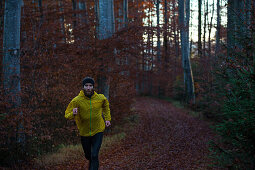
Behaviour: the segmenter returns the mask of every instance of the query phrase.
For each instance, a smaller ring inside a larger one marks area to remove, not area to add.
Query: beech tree
[[[112,0],[104,1],[106,0],[99,0],[97,6],[98,4],[97,10],[98,22],[97,35],[99,40],[101,40],[109,38],[112,36],[115,30],[114,13],[114,1]],[[109,99],[109,89],[110,83],[108,78],[104,75],[105,76],[100,76],[99,81],[99,88],[108,99]],[[109,67],[105,67],[107,68],[103,68],[104,71],[107,72]]]
[[[5,2],[4,22],[3,45],[3,82],[4,94],[6,98],[6,102],[8,103],[8,107],[6,110],[8,114],[14,114],[18,115],[22,118],[21,103],[21,98],[20,93],[21,95],[20,76],[20,29],[21,9],[22,1],[18,0],[9,0]],[[22,120],[18,120],[17,127],[13,127],[12,131],[16,132],[16,136],[14,136],[17,142],[24,145],[25,141],[25,136],[23,127]]]
[[[209,33],[208,38],[208,55],[210,60],[211,58],[211,33],[213,25],[214,11],[215,7],[214,9],[214,0],[213,0],[211,14],[211,18],[208,28],[209,26],[208,30],[209,29],[208,35]]]
[[[157,57],[158,63],[160,63],[161,57],[161,49],[160,34],[160,23],[159,25],[160,21],[160,17],[159,15],[160,9],[159,11],[160,0],[156,0],[156,7],[157,21]]]
[[[220,50],[220,38],[221,22],[221,18],[220,13],[221,9],[220,4],[220,0],[217,0],[217,22],[216,33],[216,37],[215,52],[215,56],[217,56],[217,55]]]
[[[123,0],[123,23],[124,27],[127,27],[128,25],[128,0]]]
[[[184,84],[185,88],[186,100],[188,102],[192,101],[193,103],[195,102],[194,85],[192,71],[190,62],[190,58],[189,53],[190,55],[189,48],[189,27],[190,7],[190,1],[188,0],[180,0],[178,1],[179,7],[179,20],[181,36],[181,43],[182,59],[182,63],[184,74]]]
[[[208,14],[209,3],[208,0],[206,0],[208,1],[204,0],[204,24],[203,31],[204,29],[203,40],[203,58],[205,58],[206,54],[206,35],[207,29],[206,31],[207,26]]]
[[[202,21],[201,16],[202,12],[201,8],[202,4],[202,0],[198,0],[198,9],[199,7],[198,14],[198,57],[201,58],[202,56],[202,48],[201,33],[202,35],[201,31],[201,27],[202,23],[201,25]]]

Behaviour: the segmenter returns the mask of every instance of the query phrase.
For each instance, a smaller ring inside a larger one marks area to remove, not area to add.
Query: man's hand
[[[74,116],[78,114],[78,108],[74,108],[73,110],[73,114]]]
[[[106,128],[107,126],[108,128],[111,124],[110,121],[105,121]]]

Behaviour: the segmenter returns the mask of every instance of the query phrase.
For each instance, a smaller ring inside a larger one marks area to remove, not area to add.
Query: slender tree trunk
[[[81,10],[81,12],[79,16],[80,19],[82,23],[87,24],[88,24],[88,17],[87,19],[88,15],[87,12],[87,8],[85,0],[81,0],[83,1],[79,1],[78,8],[79,6],[79,10]]]
[[[145,71],[145,61],[144,63],[145,59],[145,50],[143,47],[142,54],[142,72],[140,80],[140,93],[143,94],[145,93],[145,73],[144,75]]]
[[[250,51],[252,51],[252,55],[251,53],[253,60],[253,70],[255,70],[255,48],[253,45],[253,50]],[[251,9],[254,9],[250,12],[254,14],[253,15],[254,17],[255,9],[254,11],[255,7],[255,0],[253,0],[251,3]],[[253,44],[255,44],[255,40],[254,36],[252,40]],[[255,162],[253,162],[253,168],[255,168]]]
[[[3,76],[4,74],[3,81],[4,93],[7,101],[10,105],[9,112],[9,114],[16,114],[22,117],[21,104],[21,97],[20,95],[21,91],[20,82],[20,30],[21,8],[21,0],[7,0],[5,3],[4,24],[3,47]],[[23,129],[23,125],[24,124],[20,123],[18,128],[18,132],[16,138],[17,142],[23,145],[25,144],[25,135]]]
[[[189,56],[191,59],[192,53],[192,48],[193,42],[192,38],[190,39],[189,48]],[[193,22],[192,24],[193,19],[192,15],[193,16],[191,9],[190,11],[190,15],[191,13],[190,18],[190,22],[189,27],[193,27]],[[192,30],[188,32],[190,32],[190,37],[193,37],[192,36],[192,32],[193,34]]]
[[[201,10],[202,0],[198,0],[198,5],[199,9],[198,16],[198,57],[201,58],[202,56],[202,48],[201,33],[202,35],[201,30],[202,30],[201,25],[202,25],[201,22],[201,15],[202,11]]]
[[[216,40],[215,55],[215,60],[217,60],[217,57],[220,50],[220,38],[221,22],[221,18],[220,13],[221,9],[220,4],[220,0],[217,0],[217,25],[216,36]]]
[[[128,25],[128,0],[123,0],[123,23],[124,27],[127,27]]]
[[[204,29],[203,44],[203,58],[205,58],[206,54],[206,33],[207,23],[208,11],[208,0],[207,1],[205,4],[204,2],[204,10],[205,8],[204,15]]]
[[[72,0],[72,7],[74,12],[73,15],[73,29],[75,29],[77,24],[77,20],[76,15],[77,17],[76,13],[77,7],[77,0]]]
[[[176,37],[178,37],[178,31],[177,27],[176,22],[173,22],[173,27],[174,31],[173,29],[174,34],[174,38],[175,50],[175,55],[174,62],[175,60],[174,68],[175,66],[174,73],[176,79],[177,71],[177,60],[179,56],[179,44],[178,39],[180,39]],[[175,3],[176,5],[176,0],[174,0],[173,3],[173,11],[174,9],[173,21],[176,21],[176,14],[175,16],[176,11],[176,7]]]
[[[167,10],[168,12],[167,6],[168,8],[168,4],[167,0],[164,0],[164,45],[165,53],[164,51],[165,55],[165,71],[167,71],[168,67],[169,60],[168,51],[168,36],[167,38],[168,30],[168,14]]]
[[[237,27],[237,32],[236,36],[237,36],[236,42],[240,50],[241,49],[243,48],[243,44],[245,44],[240,40],[243,39],[246,35],[246,30],[247,32],[246,26],[247,28],[247,23],[245,23],[245,2],[240,0],[238,0],[236,3],[236,8],[235,12],[237,15],[236,19]]]
[[[179,45],[177,41],[178,28],[177,30],[176,26],[177,28],[176,23],[177,22],[173,22],[173,26],[174,30],[173,29],[174,34],[174,38],[175,48],[175,57],[176,55],[175,60],[176,61],[176,57],[177,59],[179,55],[178,54]],[[173,17],[173,21],[176,21],[176,17],[175,12],[176,14],[176,8],[175,3],[176,5],[176,0],[174,0],[173,3],[174,14]],[[176,62],[175,63],[176,66]]]
[[[58,4],[59,10],[61,14],[60,19],[60,24],[61,30],[63,37],[62,39],[63,43],[66,43],[65,26],[64,25],[64,16],[63,12],[64,12],[63,8],[63,4],[62,0],[58,0]],[[54,48],[56,48],[56,43],[54,43]]]
[[[182,58],[182,64],[184,71],[184,82],[186,97],[186,102],[191,102],[195,103],[194,85],[193,78],[190,61],[189,50],[189,27],[190,7],[190,2],[189,0],[183,1],[185,0],[179,0],[179,21],[181,34],[181,38]],[[183,14],[186,13],[186,15]]]
[[[3,24],[4,14],[3,16],[4,12],[4,0],[1,0],[0,3],[0,15],[1,13],[0,18],[0,30],[2,30]]]
[[[0,31],[3,32],[4,22],[4,1],[2,0],[0,0]],[[3,63],[2,59],[3,55],[2,50],[4,49],[0,49],[0,59],[1,57],[0,64],[0,69],[1,67],[0,72],[0,82],[2,85],[2,69],[3,71],[2,66],[2,61]],[[1,41],[0,46],[2,46],[2,42]],[[0,34],[1,36],[3,35],[1,34]],[[1,38],[2,40],[2,37]]]
[[[158,71],[158,75],[160,75],[161,69],[160,70],[161,66],[161,49],[160,34],[160,10],[159,8],[160,4],[160,0],[156,0],[156,7],[157,23],[157,57]],[[161,82],[159,82],[158,87],[158,96],[160,96],[161,90]]]
[[[211,32],[213,23],[214,11],[215,7],[214,9],[214,0],[213,0],[213,4],[211,5],[213,5],[211,13],[211,18],[209,26],[209,30],[208,41],[208,53],[209,59],[208,61],[210,69],[209,68],[208,79],[208,83],[210,83],[209,92],[210,93],[211,93],[212,85],[213,85],[212,82],[213,76],[212,71],[213,67],[212,69],[212,63],[211,48]]]
[[[211,14],[212,14],[209,26],[209,30],[208,41],[208,54],[211,61],[211,32],[213,23],[211,22],[213,22],[214,12],[214,0],[213,1],[213,5]]]
[[[116,19],[118,20],[117,25],[117,30],[119,30],[123,28],[124,26],[123,22],[124,16],[123,18],[124,14],[123,11],[124,13],[123,5],[125,4],[121,5],[120,3],[116,4],[119,6],[117,6],[118,12],[118,16],[120,16]]]
[[[160,52],[161,47],[159,46],[161,46],[160,41],[160,30],[159,19],[160,21],[159,10],[160,0],[157,0],[156,5],[157,20],[157,58],[158,64],[160,64],[161,56],[160,57],[161,53],[160,55],[161,50]]]
[[[190,39],[189,48],[189,56],[191,59],[192,53],[192,48],[193,42],[192,38]],[[192,27],[192,17],[191,18],[190,25],[190,27]],[[192,32],[193,33],[191,29],[190,33],[191,38],[192,36]],[[192,16],[192,12],[193,11],[189,11],[191,12],[191,17]]]
[[[148,63],[149,63],[148,73],[147,78],[148,83],[149,95],[152,95],[152,84],[151,77],[151,73],[153,70],[153,63],[154,51],[153,46],[154,42],[153,41],[154,31],[151,30],[150,32],[151,36],[150,34],[151,37],[149,41],[150,42],[149,45],[149,58],[150,58]],[[152,25],[152,21],[150,24],[150,28],[154,27]]]
[[[43,23],[44,15],[43,16],[43,11],[42,0],[38,0],[38,4],[40,12],[40,22],[39,29],[40,29]]]

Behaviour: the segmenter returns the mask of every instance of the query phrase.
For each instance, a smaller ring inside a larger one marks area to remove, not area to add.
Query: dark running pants
[[[103,132],[99,132],[93,136],[85,137],[86,136],[81,136],[81,142],[85,155],[86,159],[89,160],[89,170],[98,170],[99,166],[99,161],[98,157],[100,148],[102,143],[103,136]]]

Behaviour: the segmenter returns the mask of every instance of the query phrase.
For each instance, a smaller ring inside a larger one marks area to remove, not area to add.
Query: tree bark
[[[97,5],[99,6],[97,7],[96,7],[98,15],[98,21],[97,36],[99,40],[101,40],[106,39],[111,37],[115,31],[114,14],[114,1],[112,0],[106,0],[108,1],[103,0],[99,0]],[[109,99],[109,95],[110,83],[108,80],[107,76],[100,76],[99,79],[99,87],[105,96]],[[106,71],[107,73],[108,71],[108,67],[104,68],[101,69],[103,69],[102,72]]]
[[[201,58],[202,56],[202,48],[201,33],[201,29],[202,31],[201,24],[201,12],[202,14],[201,10],[202,0],[198,0],[198,5],[199,9],[198,16],[198,57]]]
[[[21,8],[21,0],[7,0],[5,3],[4,24],[3,47],[3,76],[4,74],[3,81],[4,93],[7,101],[10,105],[10,108],[8,108],[9,114],[16,114],[22,116],[21,105],[21,99],[20,92],[21,94],[20,79],[20,30]],[[25,135],[23,129],[23,125],[24,124],[20,123],[18,128],[18,132],[16,135],[16,139],[18,143],[24,145],[25,141]]]
[[[161,53],[160,55],[161,51],[159,50],[161,49],[160,45],[161,47],[160,38],[160,28],[159,19],[160,21],[159,12],[159,8],[160,0],[157,0],[156,5],[157,22],[157,60],[159,65],[160,65],[161,55],[160,57]]]
[[[73,28],[74,30],[77,24],[77,20],[76,15],[77,17],[76,13],[77,7],[77,0],[72,0],[72,7],[74,12],[73,15]]]
[[[205,8],[204,15],[204,28],[203,43],[203,58],[205,58],[206,54],[206,32],[207,24],[208,10],[208,0],[207,1],[204,5],[204,10]]]
[[[62,39],[63,43],[66,43],[67,38],[65,34],[66,34],[65,30],[64,21],[64,16],[63,11],[64,13],[63,4],[62,0],[58,0],[58,4],[59,10],[61,14],[60,19],[60,24],[61,30],[63,37]],[[54,48],[56,48],[57,44],[55,42],[54,44]]]
[[[103,0],[99,0],[99,9],[98,13],[99,19],[98,33],[98,37],[100,40],[105,39],[106,39],[112,36],[115,31],[115,29],[114,24],[115,26],[114,19],[114,5],[113,0],[109,0],[107,1]]]
[[[214,0],[213,0],[213,4],[211,5],[213,5],[211,14],[212,14],[209,26],[209,30],[208,30],[209,32],[208,35],[209,33],[208,38],[208,54],[211,61],[211,32],[213,23],[211,22],[213,22],[214,12]]]
[[[228,17],[227,15],[228,20],[227,25],[227,41],[228,51],[228,55],[229,57],[231,53],[231,49],[234,45],[234,35],[235,27],[234,20],[235,22],[234,17],[234,6],[235,0],[229,0],[228,2],[227,11],[228,9],[227,13]]]
[[[127,27],[128,25],[128,0],[123,0],[123,23],[124,27]]]
[[[165,61],[165,71],[167,71],[168,67],[169,60],[168,51],[168,36],[167,38],[168,30],[168,11],[167,13],[168,9],[167,10],[168,5],[167,0],[165,0],[164,3],[164,47],[165,59],[164,63]]]
[[[81,10],[81,12],[79,16],[80,19],[82,23],[87,24],[88,24],[88,20],[87,16],[88,16],[87,12],[87,8],[85,0],[81,0],[83,1],[79,1],[78,8],[79,6],[79,10]]]
[[[182,58],[182,64],[184,71],[184,82],[186,98],[186,102],[188,103],[190,102],[195,103],[194,85],[192,71],[190,61],[189,50],[189,27],[190,7],[190,0],[179,0],[179,20],[181,36],[181,40]],[[186,13],[186,17],[185,15],[184,13]]]
[[[217,57],[220,50],[220,38],[221,18],[220,13],[221,9],[220,4],[220,0],[217,0],[217,21],[216,40],[215,55],[215,61]]]

